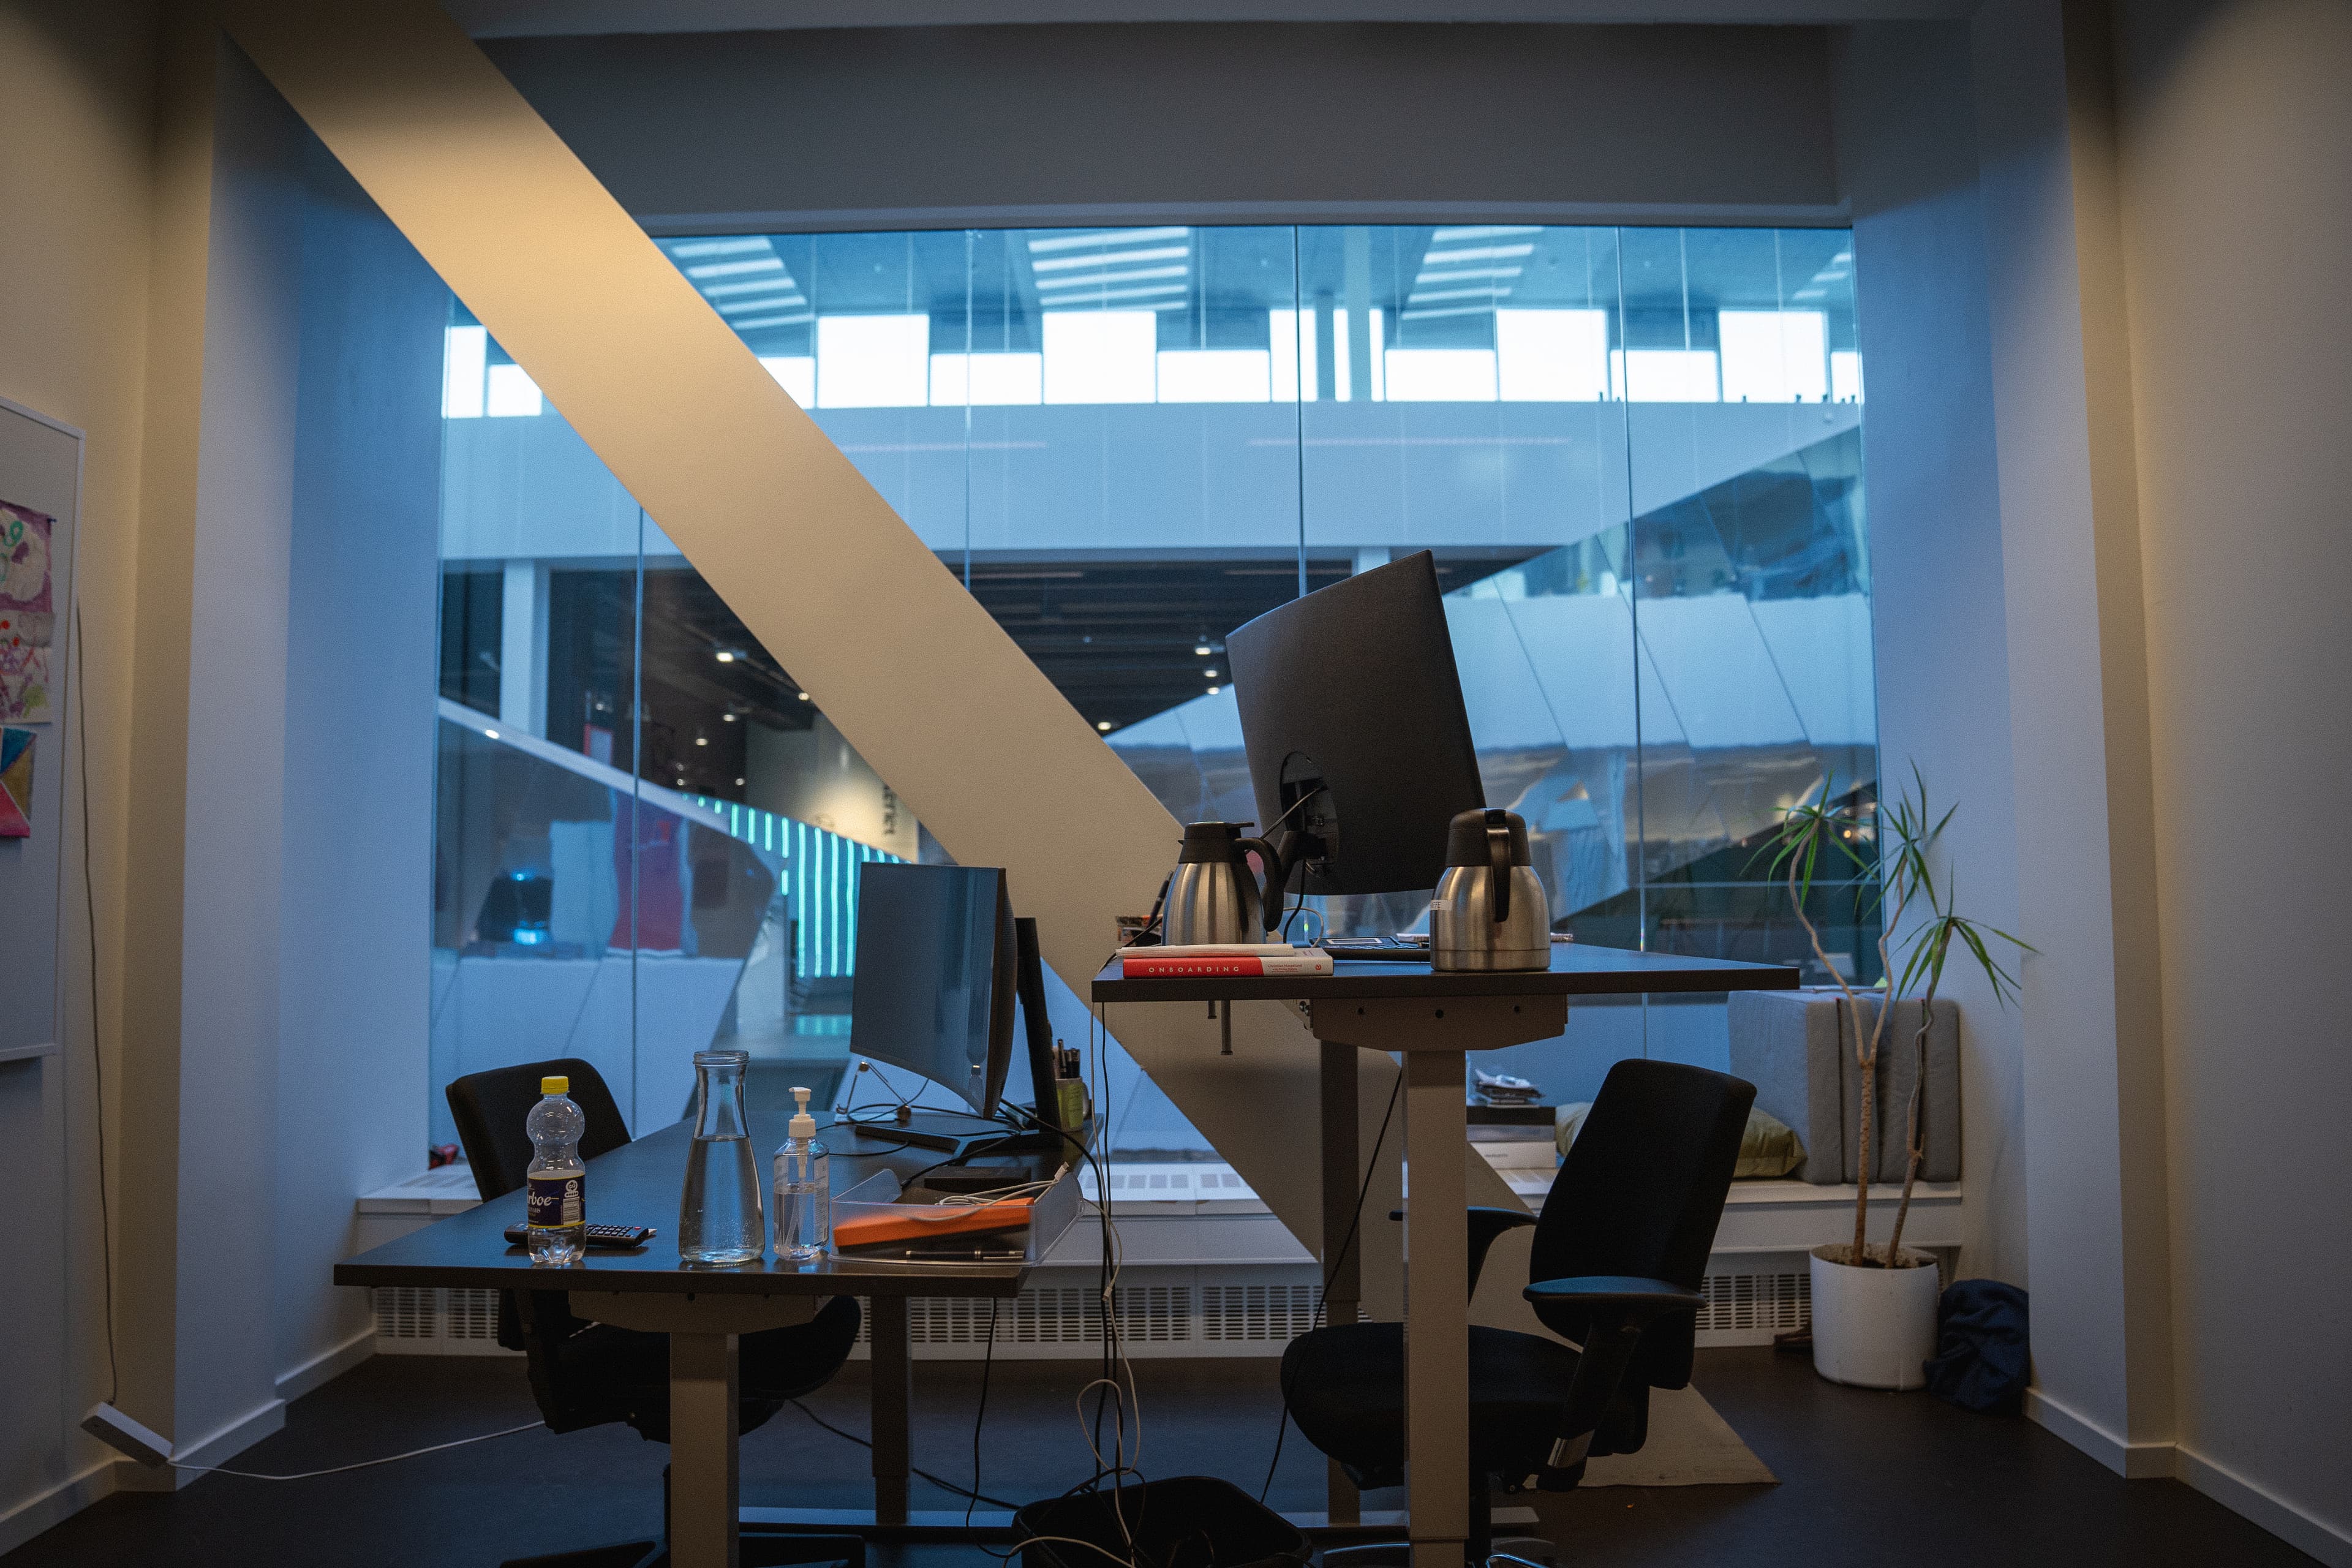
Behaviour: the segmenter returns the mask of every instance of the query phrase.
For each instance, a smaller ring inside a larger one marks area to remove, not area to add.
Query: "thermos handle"
[[[1269,933],[1276,931],[1281,920],[1278,900],[1280,895],[1278,858],[1269,844],[1261,838],[1239,837],[1234,843],[1234,868],[1237,873],[1246,874],[1245,853],[1257,853],[1265,870],[1260,904],[1263,930]]]
[[[1499,926],[1509,919],[1512,885],[1511,839],[1507,826],[1490,824],[1486,829],[1490,873],[1490,905],[1494,922]]]

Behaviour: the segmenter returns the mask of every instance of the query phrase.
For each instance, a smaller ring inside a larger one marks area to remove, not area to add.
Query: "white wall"
[[[64,1303],[65,1340],[37,1346],[61,1375],[37,1405],[0,1400],[0,1545],[11,1545],[114,1485],[174,1485],[177,1478],[131,1470],[73,1429],[90,1403],[112,1395],[198,1464],[227,1457],[280,1423],[280,1375],[349,1314],[325,1274],[348,1232],[352,1173],[335,1173],[331,1217],[281,1199],[278,1180],[315,1181],[280,1155],[281,1125],[315,1128],[299,1097],[280,1103],[280,1027],[321,997],[284,952],[287,911],[317,889],[321,838],[287,794],[309,782],[303,741],[346,694],[326,664],[289,668],[296,600],[332,577],[336,548],[387,549],[373,532],[328,540],[310,505],[328,499],[318,452],[389,426],[348,399],[383,371],[365,358],[302,363],[307,133],[250,69],[196,22],[155,36],[146,9],[51,15],[9,11],[0,64],[11,93],[44,114],[44,135],[9,147],[10,208],[51,221],[58,243],[12,277],[0,342],[0,389],[88,426],[93,449],[84,521],[100,967],[108,1073],[120,1388],[107,1373],[98,1218],[79,865],[68,868],[69,1152],[61,1268],[7,1271],[5,1283]],[[344,670],[410,649],[422,719],[407,810],[420,826],[383,844],[411,884],[421,994],[428,770],[439,295],[410,345],[423,463],[409,498],[424,525],[405,546],[425,573],[398,613],[373,569],[345,593]],[[354,309],[348,291],[385,281],[351,249],[311,259],[343,293],[321,305],[330,321],[356,333],[390,312],[386,300]],[[383,714],[362,708],[321,741],[330,752],[378,741]],[[296,1068],[300,1090],[345,1106],[370,1084]],[[392,467],[347,445],[339,456],[345,486],[381,485]],[[421,1063],[388,1061],[416,1077],[415,1130],[386,1124],[406,1170],[421,1140]],[[349,626],[372,612],[397,613],[398,627],[352,639]],[[364,1076],[388,1065],[373,1051],[339,1059]],[[378,998],[353,994],[339,1005],[382,1014]],[[297,535],[311,545],[298,584]]]
[[[1872,410],[1867,427],[1885,772],[1917,755],[1943,793],[1964,802],[1955,843],[1970,908],[2035,942],[2021,1016],[1969,1009],[1970,1268],[2032,1284],[2038,1419],[2128,1476],[2179,1475],[2329,1563],[2352,1563],[2352,1458],[2341,1415],[2352,1395],[2344,1133],[2352,1080],[2341,1046],[2347,919],[2321,851],[2352,751],[2340,592],[2352,555],[2342,521],[2352,341],[2341,310],[2352,164],[2352,27],[2343,9],[2279,0],[2127,0],[2115,7],[1992,0],[1965,30],[1892,24],[1850,30],[1835,56],[1841,174],[1853,205]]]
[[[2016,778],[2021,933],[2040,950],[2022,968],[2028,1244],[2035,1294],[2038,1410],[2128,1473],[2168,1470],[2171,1425],[2157,946],[2147,781],[2147,686],[2131,427],[2101,28],[2095,8],[2046,0],[1991,0],[1972,23],[2002,531],[2012,748]]]
[[[85,654],[88,752],[100,985],[109,1088],[119,1086],[125,793],[134,566],[138,531],[154,148],[155,43],[150,17],[70,0],[21,0],[0,9],[0,95],[13,115],[0,167],[0,206],[15,227],[44,237],[12,253],[0,299],[0,393],[88,432],[76,573],[89,644]],[[79,832],[67,837],[59,961],[58,1141],[19,1150],[18,1157],[50,1162],[50,1180],[0,1183],[0,1211],[11,1231],[51,1241],[0,1272],[0,1317],[26,1361],[47,1368],[49,1386],[12,1379],[0,1403],[0,1552],[96,1496],[110,1469],[99,1445],[76,1430],[81,1412],[109,1393],[95,1149],[100,1110],[92,1070],[91,982]],[[78,761],[62,775],[77,827],[83,772]],[[72,726],[60,721],[45,731],[40,745],[60,746]]]
[[[1891,25],[1848,29],[1833,55],[1840,172],[1853,214],[1859,327],[1871,384],[1863,449],[1868,484],[1881,798],[1893,800],[1918,767],[1935,803],[1959,807],[1943,841],[1945,874],[1958,873],[1966,912],[2006,931],[2018,931],[2018,874],[2000,502],[1992,416],[1983,231],[1979,201],[1968,31],[1958,24]],[[2028,1285],[2021,1020],[1962,973],[1951,993],[1962,1006],[1963,1178],[1967,1192],[1963,1273]]]
[[[354,1249],[352,1196],[410,1177],[422,1164],[426,1129],[428,1001],[437,601],[438,393],[446,290],[341,169],[305,133],[307,202],[302,226],[300,377],[295,437],[289,575],[275,1142],[274,1365],[279,1396],[289,1398],[369,1350],[366,1292],[330,1285],[331,1266]]]
[[[793,213],[849,229],[983,222],[983,216],[1134,213],[1162,222],[1210,208],[1232,221],[1261,207],[1276,222],[1473,209],[1489,219],[1521,205],[1665,213],[1696,208],[1831,211],[1835,201],[1825,96],[1825,37],[1821,28],[1179,25],[833,29],[790,32],[501,39],[486,47],[514,84],[625,206],[651,222]]]
[[[217,85],[193,557],[184,814],[186,825],[178,1027],[176,1158],[162,1237],[142,1235],[137,1250],[160,1252],[174,1276],[169,1404],[161,1429],[201,1464],[215,1444],[233,1453],[283,1422],[274,1386],[274,1157],[289,542],[291,538],[302,210],[299,125],[233,51],[222,54]],[[141,1472],[137,1485],[174,1486],[178,1476]]]
[[[2352,224],[2352,10],[2323,0],[2129,0],[2117,7],[2123,236],[2137,426],[2155,781],[2156,876],[2162,922],[2179,1449],[2184,1476],[2329,1563],[2352,1560],[2352,1058],[2345,1019],[2352,1003],[2352,928],[2336,850],[2352,759],[2352,654],[2343,586],[2351,580],[2352,319],[2344,309]]]

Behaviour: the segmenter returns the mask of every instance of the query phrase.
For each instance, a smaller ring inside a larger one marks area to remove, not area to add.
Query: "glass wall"
[[[1515,225],[1211,228],[1172,226],[663,239],[676,264],[981,603],[1180,819],[1254,816],[1222,650],[1228,630],[1300,593],[1418,549],[1435,552],[1489,796],[1528,818],[1557,928],[1592,942],[1812,963],[1810,950],[1752,855],[1780,807],[1822,789],[1848,803],[1866,847],[1876,774],[1850,237],[1839,230],[1568,228]],[[855,866],[872,857],[945,857],[478,326],[452,312],[444,548],[443,992],[459,1022],[436,1030],[436,1079],[479,1064],[488,1037],[513,1060],[551,1054],[561,990],[578,1012],[564,1036],[626,1051],[641,1124],[673,1120],[690,1050],[727,1033],[803,1074],[844,1069]],[[1642,1052],[1721,1062],[1722,1005],[1582,1007],[1565,1038],[1508,1056],[1557,1099],[1586,1098],[1611,1060]],[[1205,1142],[1130,1070],[1113,1099],[1121,1152],[1204,1154]],[[1818,896],[1831,962],[1873,979],[1874,931],[1845,885]],[[1312,920],[1338,931],[1411,929],[1427,890],[1318,907]]]

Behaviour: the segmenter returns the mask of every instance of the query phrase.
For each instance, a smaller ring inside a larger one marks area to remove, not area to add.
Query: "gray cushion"
[[[1735,993],[1729,1005],[1730,1070],[1758,1086],[1757,1107],[1788,1123],[1803,1142],[1808,1157],[1795,1175],[1821,1185],[1857,1181],[1862,1070],[1855,1058],[1857,1024],[1866,1032],[1876,1021],[1876,999],[1864,997],[1858,1011],[1833,987],[1798,991]],[[1926,1088],[1920,1109],[1926,1149],[1920,1178],[1942,1183],[1959,1179],[1958,1007],[1939,1000],[1927,1044]],[[1915,1069],[1914,1037],[1923,1013],[1916,1000],[1898,1003],[1881,1040],[1873,1144],[1876,1181],[1900,1183],[1907,1164],[1904,1133]]]

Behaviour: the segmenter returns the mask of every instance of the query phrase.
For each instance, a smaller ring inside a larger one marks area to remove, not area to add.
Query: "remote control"
[[[583,1227],[585,1245],[590,1248],[620,1249],[636,1247],[658,1233],[652,1226],[588,1224]],[[504,1237],[510,1246],[523,1246],[527,1240],[527,1226],[520,1223],[505,1227]]]

